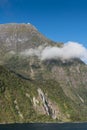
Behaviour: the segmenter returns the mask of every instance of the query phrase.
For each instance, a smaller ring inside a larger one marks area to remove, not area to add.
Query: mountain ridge
[[[57,47],[57,49],[61,48],[65,45],[62,43],[57,43],[46,38],[35,28],[30,24],[9,24],[3,25],[4,26],[0,25],[0,98],[0,107],[1,105],[0,112],[0,122],[3,123],[26,122],[68,122],[83,121],[87,121],[87,96],[86,98],[87,92],[87,78],[86,80],[87,74],[87,65],[82,61],[78,58],[74,58],[67,60],[66,58],[64,61],[58,58],[52,59],[41,60],[38,56],[42,49],[50,46],[53,47]],[[26,48],[29,52],[30,51],[28,56],[22,55],[21,56],[21,52],[26,52]],[[39,49],[39,51],[36,50]]]

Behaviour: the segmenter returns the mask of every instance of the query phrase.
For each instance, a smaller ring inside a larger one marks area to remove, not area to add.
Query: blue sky
[[[74,41],[79,42],[83,44],[87,47],[87,0],[0,0],[0,21],[1,25],[3,23],[27,23],[29,22],[38,28],[39,31],[46,36],[51,39],[55,41],[64,42],[70,41]]]

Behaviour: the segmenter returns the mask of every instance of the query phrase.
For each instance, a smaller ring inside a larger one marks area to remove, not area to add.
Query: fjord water
[[[0,130],[87,130],[87,123],[29,123],[27,124],[8,124],[4,125],[6,124],[1,124],[0,126]]]

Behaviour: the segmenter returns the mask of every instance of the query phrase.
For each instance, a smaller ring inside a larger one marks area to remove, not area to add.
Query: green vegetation
[[[42,122],[51,121],[53,120],[49,117],[44,115],[41,115],[41,116],[37,114],[33,108],[33,105],[32,100],[33,96],[37,95],[37,87],[33,82],[24,80],[16,76],[8,70],[1,66],[0,67],[0,121],[1,123],[18,122]],[[26,95],[26,93],[30,95],[30,97],[29,99]],[[20,112],[18,112],[18,108],[16,107],[19,107]],[[21,111],[21,115],[20,113]]]
[[[87,120],[85,115],[87,114],[86,109],[86,105],[85,107],[82,105],[78,104],[73,101],[68,97],[65,95],[59,83],[53,80],[34,80],[36,81],[30,80],[25,80],[6,69],[2,66],[0,66],[0,116],[0,122],[2,123],[21,122],[53,122],[64,121],[63,116],[64,116],[66,122],[68,118],[68,121],[82,121]],[[57,119],[53,120],[50,116],[42,114],[38,114],[37,111],[35,111],[32,100],[33,98],[38,96],[37,89],[40,88],[42,89],[44,93],[47,93],[47,98],[57,105],[60,112],[61,117]],[[81,112],[80,110],[81,108]],[[29,96],[26,96],[27,95]],[[67,116],[68,115],[70,116]]]
[[[8,24],[4,25],[0,25],[1,26],[0,35],[0,71],[0,123],[4,123],[27,122],[58,122],[83,121],[87,121],[87,65],[84,64],[81,60],[77,59],[72,59],[69,61],[53,60],[48,60],[42,61],[37,58],[37,56],[25,57],[19,56],[20,52],[24,52],[26,49],[35,48],[42,45],[43,46],[55,46],[62,47],[64,43],[57,43],[46,38],[40,33],[38,32],[36,28],[31,25],[23,24]],[[39,88],[39,93],[38,91]]]

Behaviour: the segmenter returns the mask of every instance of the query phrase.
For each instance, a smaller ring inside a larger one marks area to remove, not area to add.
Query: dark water
[[[54,123],[56,124],[50,123],[52,124],[46,123],[47,124],[41,123],[29,123],[27,124],[16,124],[2,125],[1,123],[0,128],[0,130],[87,130],[87,123]]]

